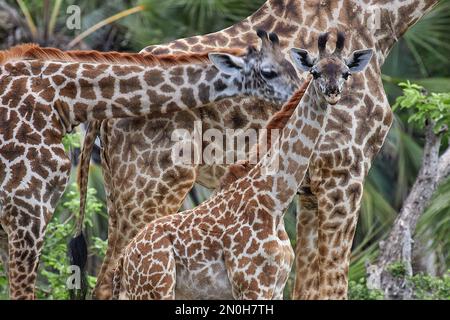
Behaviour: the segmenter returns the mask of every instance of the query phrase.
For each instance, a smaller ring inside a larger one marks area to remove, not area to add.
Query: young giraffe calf
[[[116,118],[144,116],[150,114],[193,109],[223,98],[242,94],[255,96],[272,101],[285,101],[295,89],[296,77],[294,68],[283,58],[276,57],[277,36],[264,34],[262,50],[250,48],[247,53],[241,50],[227,49],[199,54],[167,55],[163,56],[75,51],[65,52],[52,48],[41,48],[35,45],[22,45],[0,53],[0,224],[8,238],[10,297],[14,299],[33,299],[37,266],[47,224],[51,218],[56,205],[69,180],[71,163],[65,152],[62,142],[63,136],[81,122]],[[283,76],[267,80],[265,68],[281,69]]]
[[[358,51],[345,63],[340,54],[343,46],[343,34],[339,35],[336,50],[331,56],[326,54],[327,33],[319,37],[319,61],[313,60],[305,50],[291,49],[291,56],[301,70],[307,69],[313,76],[312,84],[308,81],[282,110],[285,114],[274,118],[268,126],[273,127],[275,123],[284,127],[280,140],[272,147],[278,157],[279,168],[275,171],[265,171],[273,158],[267,153],[246,175],[226,186],[209,200],[194,209],[155,220],[140,232],[125,249],[118,263],[113,280],[113,298],[129,299],[280,299],[292,265],[294,254],[284,227],[283,216],[304,178],[312,152],[316,144],[330,105],[336,104],[340,98],[338,90],[344,84],[339,80],[344,73],[346,79],[351,73],[361,71],[367,66],[372,54],[371,50]],[[240,174],[249,168],[247,164],[231,166]],[[322,79],[318,81],[317,72],[322,72]]]

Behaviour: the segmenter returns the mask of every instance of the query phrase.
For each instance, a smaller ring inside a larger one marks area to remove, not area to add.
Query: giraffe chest
[[[321,135],[316,148],[313,153],[311,161],[310,175],[314,177],[316,171],[345,171],[356,177],[363,177],[367,175],[370,168],[370,164],[381,148],[387,135],[392,123],[393,115],[382,86],[377,87],[373,86],[373,91],[369,93],[362,90],[358,90],[359,84],[352,88],[355,92],[351,95],[344,97],[344,104],[336,106],[329,112],[328,118],[326,123],[322,129]],[[350,103],[353,104],[351,108],[345,106]]]

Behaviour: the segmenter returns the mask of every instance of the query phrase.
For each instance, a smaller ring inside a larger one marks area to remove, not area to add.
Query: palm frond
[[[127,10],[125,10],[107,18],[99,22],[82,33],[74,39],[68,44],[68,48],[72,48],[84,39],[101,28],[118,20],[128,16],[144,10],[145,6],[139,5],[137,6]]]

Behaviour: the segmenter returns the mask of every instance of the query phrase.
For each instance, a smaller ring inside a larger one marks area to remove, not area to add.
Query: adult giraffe
[[[375,55],[366,71],[351,78],[351,89],[332,111],[320,137],[318,146],[311,159],[309,170],[301,191],[301,212],[297,219],[298,235],[296,253],[297,276],[293,297],[299,299],[346,299],[350,251],[361,200],[364,180],[367,175],[374,157],[381,147],[392,122],[392,113],[385,94],[380,76],[383,62],[398,38],[433,6],[438,0],[268,0],[254,15],[229,28],[212,34],[179,40],[168,44],[148,47],[142,51],[157,54],[206,50],[220,46],[241,47],[257,41],[253,31],[260,28],[279,33],[284,53],[290,47],[301,47],[316,53],[314,46],[321,31],[345,31],[349,41],[346,53],[359,48],[370,47],[375,49]],[[102,152],[105,183],[107,191],[109,218],[108,250],[93,295],[99,298],[110,298],[112,271],[120,251],[145,223],[159,216],[176,212],[195,181],[209,188],[216,188],[225,166],[176,166],[171,163],[170,154],[173,143],[170,139],[170,133],[162,130],[167,124],[180,128],[187,127],[186,122],[163,116],[157,119],[104,121],[101,130]],[[224,132],[226,128],[260,128],[279,107],[260,104],[260,108],[255,110],[255,100],[228,99],[216,105],[187,115],[188,123],[201,119],[204,129],[213,127]],[[150,157],[146,162],[138,162],[137,154],[147,151]],[[123,180],[134,182],[130,188],[118,188]],[[133,175],[129,175],[129,167],[136,168]],[[138,143],[132,143],[136,137],[141,137]]]
[[[318,39],[319,55],[318,59],[310,58],[303,49],[292,49],[291,54],[300,69],[313,69],[324,73],[324,77],[315,77],[310,86],[307,80],[299,90],[268,123],[268,128],[280,128],[282,132],[279,140],[273,143],[274,152],[268,152],[255,166],[245,161],[228,167],[225,177],[238,167],[244,171],[249,168],[248,174],[223,188],[207,201],[193,209],[158,219],[147,225],[124,250],[117,266],[113,281],[113,298],[148,299],[282,299],[284,288],[295,256],[284,226],[284,214],[297,192],[305,176],[311,156],[317,142],[327,114],[340,99],[348,73],[362,72],[372,56],[372,51],[368,49],[355,52],[346,62],[340,54],[345,41],[344,34],[339,34],[334,54],[327,53],[326,48],[328,34],[324,33]],[[272,146],[271,135],[268,131],[266,139]]]
[[[281,53],[276,35],[259,32],[263,37],[263,45],[260,50],[251,47],[246,51],[239,49],[223,49],[222,53],[213,51],[201,53],[166,55],[109,53],[102,53],[94,51],[63,51],[53,48],[42,48],[36,45],[21,45],[0,53],[0,241],[4,243],[6,232],[8,240],[8,267],[10,290],[10,297],[14,299],[34,299],[34,286],[40,253],[43,244],[46,226],[53,214],[55,207],[69,180],[71,164],[62,144],[62,137],[82,122],[124,117],[141,117],[145,115],[197,108],[220,99],[237,95],[254,95],[264,99],[284,101],[295,91],[298,81],[294,68]],[[267,79],[266,67],[278,71],[283,76]]]

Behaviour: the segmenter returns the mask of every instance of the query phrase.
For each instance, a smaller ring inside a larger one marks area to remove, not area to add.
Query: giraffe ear
[[[245,63],[243,58],[229,54],[225,53],[209,53],[209,58],[212,63],[216,66],[216,68],[228,75],[233,75],[240,74],[244,68]]]
[[[310,71],[313,66],[314,66],[314,62],[311,56],[307,50],[295,48],[290,49],[290,54],[293,61],[297,67],[298,68],[303,71]]]
[[[349,69],[350,73],[355,73],[363,71],[366,68],[370,61],[373,55],[373,50],[371,49],[362,49],[364,50],[360,50],[354,51],[346,61],[346,63]]]

